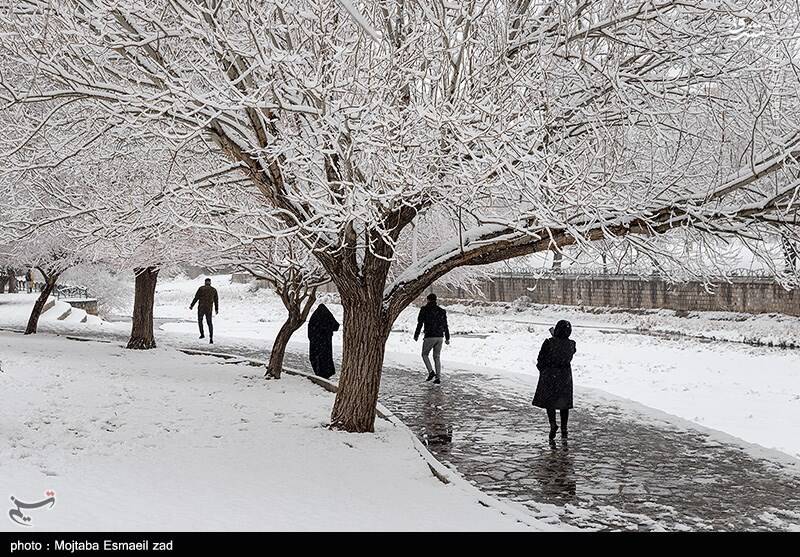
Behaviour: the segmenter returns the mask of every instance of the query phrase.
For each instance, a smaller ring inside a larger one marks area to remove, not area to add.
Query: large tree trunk
[[[8,277],[5,275],[0,275],[0,293],[4,293],[6,285],[8,281]]]
[[[270,355],[267,371],[267,375],[278,380],[281,376],[283,362],[287,346],[294,332],[301,326],[303,322],[300,318],[299,314],[293,314],[291,312],[289,316],[282,326],[275,339]]]
[[[30,316],[25,332],[26,335],[30,334],[34,334],[37,332],[38,322],[44,307],[56,284],[59,277],[59,273],[52,273],[45,277],[46,282],[43,290],[35,303]]]
[[[342,295],[342,303],[344,307],[343,340],[343,359],[340,380],[331,418],[331,427],[351,432],[373,432],[386,341],[391,327],[391,321],[385,314],[380,297],[376,300],[369,300],[362,297],[347,297]]]
[[[127,345],[127,349],[151,349],[156,347],[153,329],[153,315],[154,297],[157,280],[158,270],[155,266],[136,270],[135,291],[131,336]]]

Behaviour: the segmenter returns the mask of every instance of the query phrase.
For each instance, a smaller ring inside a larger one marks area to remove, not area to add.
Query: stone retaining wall
[[[76,308],[83,309],[87,314],[97,316],[98,314],[98,307],[96,299],[63,299],[63,301],[69,303],[72,307]]]
[[[477,299],[510,302],[526,295],[533,303],[544,304],[635,309],[671,309],[681,311],[724,311],[748,313],[778,313],[800,316],[800,290],[788,291],[770,279],[740,278],[732,279],[732,283],[721,283],[716,285],[713,292],[707,292],[701,282],[670,284],[658,278],[653,278],[609,275],[585,277],[570,276],[539,278],[520,276],[499,276],[481,286],[482,297],[469,294],[461,290],[452,290],[434,287],[432,291],[445,298]]]
[[[660,278],[640,277],[625,275],[604,275],[584,276],[568,275],[537,278],[530,276],[521,275],[517,276],[499,276],[481,285],[479,296],[460,289],[449,289],[435,286],[424,293],[433,292],[443,298],[469,299],[496,302],[511,302],[525,295],[533,302],[538,304],[620,308],[629,309],[670,309],[678,311],[725,311],[747,313],[777,313],[800,316],[800,290],[787,290],[772,280],[752,277],[732,278],[730,283],[721,282],[714,287],[713,292],[708,292],[701,282],[670,284]],[[320,288],[319,292],[336,292],[335,285],[329,284]]]

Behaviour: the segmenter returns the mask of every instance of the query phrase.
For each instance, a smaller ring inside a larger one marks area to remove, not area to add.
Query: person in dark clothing
[[[28,269],[25,275],[25,281],[28,294],[33,292],[34,284],[34,280],[33,273],[31,269]]]
[[[334,332],[338,330],[340,325],[328,308],[321,303],[309,318],[307,331],[309,340],[309,358],[315,375],[328,379],[335,374],[335,367],[333,359],[332,338]]]
[[[414,335],[414,341],[418,340],[420,332],[424,326],[424,335],[422,351],[422,357],[428,372],[427,382],[435,378],[434,383],[440,384],[441,365],[440,356],[443,344],[450,344],[450,338],[446,311],[437,305],[435,294],[431,293],[427,297],[427,304],[420,309],[417,326]],[[433,351],[435,370],[431,365],[429,354]]]
[[[217,315],[218,313],[218,295],[216,289],[211,286],[211,278],[205,278],[205,284],[198,289],[194,298],[189,307],[190,311],[196,303],[198,306],[198,324],[200,332],[200,339],[205,339],[203,323],[205,317],[209,331],[209,343],[213,345],[213,332],[212,307]]]
[[[573,385],[571,365],[572,358],[576,351],[576,343],[569,338],[571,331],[571,324],[567,321],[561,319],[551,331],[552,337],[545,340],[540,350],[537,361],[537,368],[540,373],[536,391],[532,402],[534,406],[546,409],[550,425],[549,439],[554,439],[558,428],[556,421],[556,410],[560,410],[561,424],[561,434],[563,438],[567,438],[567,425],[569,413],[569,409],[573,408]]]

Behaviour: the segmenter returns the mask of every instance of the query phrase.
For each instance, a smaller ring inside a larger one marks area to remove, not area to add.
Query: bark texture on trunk
[[[287,346],[294,332],[303,324],[298,315],[290,315],[284,323],[276,336],[270,355],[267,371],[267,375],[278,380],[281,376],[283,363]]]
[[[34,334],[37,332],[38,322],[44,307],[56,284],[59,277],[59,273],[53,273],[45,276],[45,285],[32,310],[25,332],[26,335],[30,334]]]
[[[353,298],[342,296],[342,303],[344,308],[343,339],[343,358],[338,391],[336,397],[331,418],[331,427],[351,432],[373,432],[385,347],[392,321],[386,317],[380,298],[372,299],[357,297]]]
[[[303,294],[297,294],[301,290],[297,287],[290,289],[283,285],[276,290],[288,312],[288,316],[275,339],[270,355],[266,376],[276,379],[280,379],[282,372],[282,367],[287,346],[292,336],[305,322],[316,300],[316,287],[312,287]]]
[[[131,336],[127,345],[127,349],[151,349],[156,347],[153,329],[153,315],[154,297],[157,280],[158,270],[155,266],[142,269],[136,269],[134,309],[133,307]]]

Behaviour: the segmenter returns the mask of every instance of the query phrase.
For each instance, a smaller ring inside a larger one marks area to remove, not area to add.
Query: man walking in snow
[[[211,279],[206,277],[204,286],[201,286],[197,291],[193,301],[189,306],[190,310],[197,304],[198,306],[198,324],[200,332],[200,340],[205,337],[204,333],[203,320],[205,318],[208,325],[209,333],[209,342],[213,345],[213,334],[212,307],[218,315],[218,295],[216,289],[211,286]]]
[[[426,381],[434,379],[434,383],[439,384],[441,368],[440,356],[443,344],[450,344],[450,339],[446,311],[437,305],[435,294],[431,293],[427,297],[427,304],[421,308],[418,317],[418,323],[414,335],[414,341],[418,340],[421,329],[424,327],[424,335],[422,351],[422,357],[429,374]],[[436,372],[430,363],[429,355],[432,350]]]

